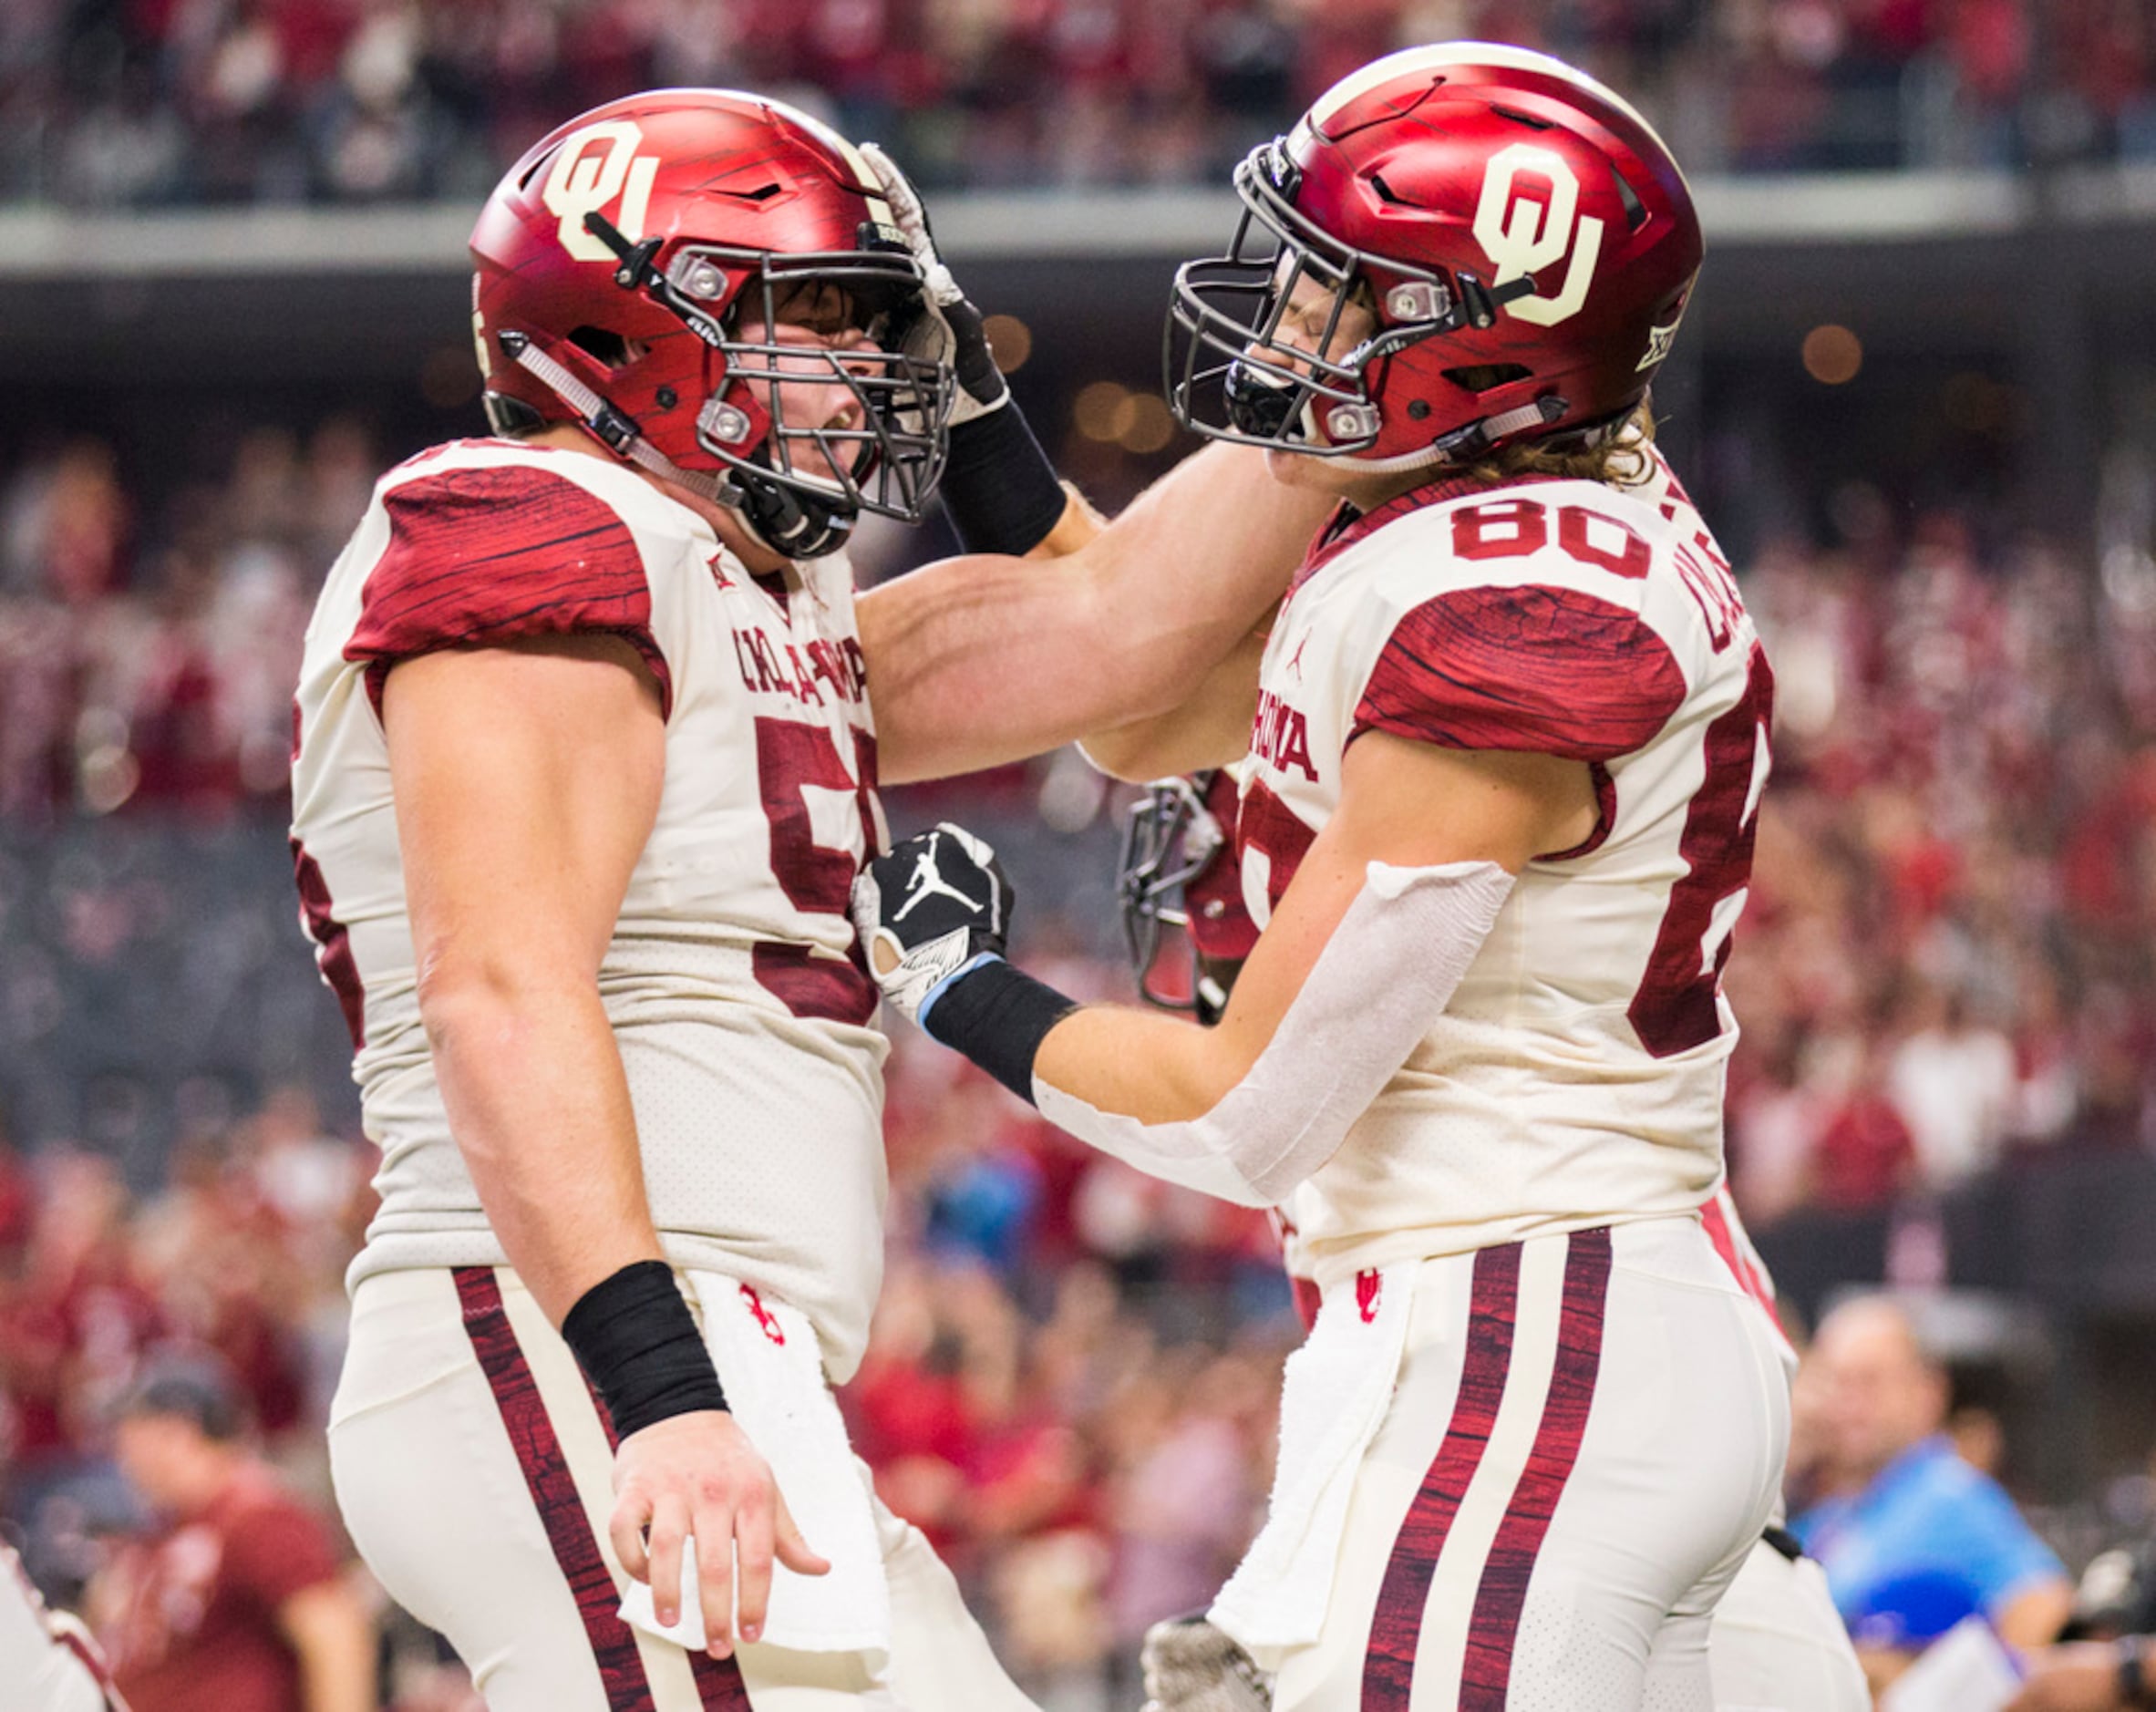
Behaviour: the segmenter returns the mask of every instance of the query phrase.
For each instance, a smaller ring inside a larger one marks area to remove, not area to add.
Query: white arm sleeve
[[[1333,1156],[1349,1130],[1440,1016],[1489,933],[1514,883],[1511,874],[1486,861],[1411,869],[1370,862],[1363,888],[1336,929],[1268,1045],[1245,1077],[1210,1110],[1194,1119],[1152,1125],[1100,1109],[1035,1076],[1035,1099],[1043,1116],[1072,1135],[1156,1177],[1247,1206],[1274,1205]]]

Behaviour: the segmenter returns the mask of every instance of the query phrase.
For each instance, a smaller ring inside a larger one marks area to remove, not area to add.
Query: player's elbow
[[[590,995],[593,985],[591,972],[531,949],[521,951],[475,944],[443,934],[418,946],[416,994],[422,1026],[436,1057],[512,1056],[546,1014],[577,995]]]
[[[1171,769],[1159,765],[1164,755],[1164,747],[1156,737],[1148,721],[1088,735],[1080,741],[1080,753],[1096,770],[1119,781],[1140,784],[1166,777]]]
[[[1214,1028],[1199,1035],[1193,1049],[1173,1066],[1161,1096],[1159,1109],[1148,1117],[1150,1122],[1194,1122],[1210,1118],[1242,1088],[1255,1068],[1256,1055]]]

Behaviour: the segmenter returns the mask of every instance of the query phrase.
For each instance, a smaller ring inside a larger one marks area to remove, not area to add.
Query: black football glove
[[[887,1002],[917,1024],[947,984],[962,973],[1005,953],[1012,889],[992,849],[976,836],[948,822],[898,842],[889,853],[872,859],[853,882],[851,910],[872,974]]]

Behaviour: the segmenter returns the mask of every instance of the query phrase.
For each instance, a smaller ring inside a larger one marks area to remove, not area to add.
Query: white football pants
[[[1764,1541],[1755,1546],[1715,1610],[1708,1647],[1716,1712],[1871,1712],[1872,1700],[1860,1663],[1832,1600],[1822,1568],[1809,1557],[1792,1561]]]
[[[1758,1540],[1777,1499],[1789,1432],[1787,1384],[1771,1330],[1759,1307],[1739,1290],[1694,1218],[1635,1222],[1424,1261],[1415,1271],[1406,1346],[1390,1406],[1357,1467],[1320,1637],[1280,1655],[1274,1712],[1712,1712],[1707,1631],[1715,1605]],[[1353,1279],[1327,1292],[1325,1310],[1357,1312]]]
[[[723,1663],[629,1627],[616,1613],[626,1577],[607,1538],[613,1459],[604,1425],[575,1360],[510,1268],[414,1269],[369,1276],[355,1293],[350,1344],[328,1428],[333,1476],[343,1517],[362,1556],[395,1600],[452,1642],[492,1712],[1037,1712],[1000,1667],[946,1569],[921,1534],[872,1498],[892,1610],[892,1659],[879,1680],[865,1656],[746,1645]],[[831,1470],[832,1480],[867,1480],[859,1462]]]

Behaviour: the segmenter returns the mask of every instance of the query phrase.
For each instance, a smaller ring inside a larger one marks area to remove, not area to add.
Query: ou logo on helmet
[[[642,239],[646,206],[660,161],[658,156],[636,154],[643,139],[640,127],[631,119],[595,122],[571,134],[558,150],[541,195],[546,209],[559,217],[558,237],[564,250],[576,260],[615,264],[615,253],[584,227],[584,216],[621,201],[613,223],[632,243]]]
[[[1553,298],[1533,294],[1512,300],[1507,306],[1510,314],[1534,325],[1553,326],[1571,317],[1584,305],[1605,227],[1600,218],[1578,216],[1579,182],[1571,167],[1555,151],[1532,144],[1516,142],[1490,158],[1472,230],[1475,237],[1496,268],[1493,287],[1540,273],[1572,253],[1563,285]],[[1520,190],[1514,181],[1524,171],[1548,182],[1546,201]]]

